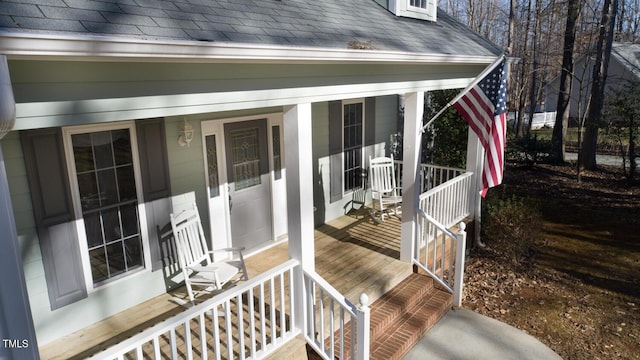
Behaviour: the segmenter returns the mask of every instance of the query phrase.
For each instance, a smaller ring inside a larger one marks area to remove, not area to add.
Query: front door
[[[245,121],[224,124],[224,136],[227,171],[228,191],[232,245],[245,247],[247,249],[255,248],[273,239],[271,204],[271,198],[267,128],[267,119]]]

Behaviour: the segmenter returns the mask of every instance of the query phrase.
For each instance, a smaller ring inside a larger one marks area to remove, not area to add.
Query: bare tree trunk
[[[509,27],[508,40],[507,51],[509,55],[513,55],[514,49],[514,45],[516,33],[516,26],[515,11],[517,4],[517,0],[510,0],[509,19]]]
[[[518,92],[518,116],[517,121],[516,136],[524,135],[524,125],[523,116],[526,100],[525,90],[527,86],[527,70],[529,66],[528,46],[529,40],[529,33],[531,21],[531,12],[532,0],[528,0],[527,13],[527,17],[524,34],[523,35],[523,44],[521,66],[520,70],[521,87]]]
[[[603,7],[599,36],[597,42],[596,57],[593,69],[591,93],[591,101],[587,113],[586,127],[583,145],[581,149],[580,165],[586,169],[591,170],[595,170],[597,166],[596,157],[597,144],[599,124],[601,117],[604,100],[604,93],[608,67],[613,40],[615,20],[618,0],[605,0]]]
[[[539,86],[538,80],[540,76],[539,72],[539,64],[538,60],[539,56],[539,45],[538,47],[540,33],[541,19],[540,20],[541,12],[541,1],[536,1],[536,6],[534,22],[534,32],[532,38],[533,45],[532,50],[532,63],[531,80],[529,96],[530,109],[528,125],[526,129],[526,135],[530,136],[534,116],[537,109]]]
[[[552,136],[552,144],[551,159],[556,163],[564,163],[565,155],[565,141],[568,124],[570,109],[571,90],[573,75],[573,56],[576,33],[576,24],[579,16],[581,4],[579,0],[569,0],[568,4],[564,39],[562,68],[560,80],[560,87],[558,97],[556,118]]]

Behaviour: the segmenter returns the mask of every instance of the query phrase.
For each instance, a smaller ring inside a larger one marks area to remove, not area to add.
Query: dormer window
[[[436,21],[437,5],[436,0],[388,0],[388,2],[375,1],[384,6],[387,5],[389,10],[397,16],[407,17],[432,21]]]

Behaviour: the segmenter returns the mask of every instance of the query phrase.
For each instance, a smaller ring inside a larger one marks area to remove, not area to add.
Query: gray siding
[[[329,106],[327,102],[322,103],[314,103],[312,107],[313,127],[314,188],[315,220],[316,226],[343,215],[350,208],[348,203],[352,200],[350,194],[335,202],[330,202],[330,184],[329,129]],[[389,155],[389,143],[390,135],[397,132],[397,119],[398,99],[396,95],[376,97],[375,113],[376,117],[375,126],[375,144],[373,145],[375,156]]]
[[[33,212],[19,134],[14,131],[3,138],[0,143],[4,152],[12,203],[14,210],[18,235],[22,253],[27,289],[38,342],[40,346],[98,321],[164,292],[165,286],[161,272],[144,271],[108,285],[101,287],[90,293],[87,298],[53,311],[50,305],[41,252]]]

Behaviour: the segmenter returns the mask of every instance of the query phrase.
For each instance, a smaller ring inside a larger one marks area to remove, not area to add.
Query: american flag
[[[506,62],[504,59],[474,86],[452,104],[464,118],[478,137],[485,151],[484,167],[482,176],[483,188],[481,193],[484,198],[488,188],[501,184],[503,175],[506,122],[507,111],[506,106]]]

